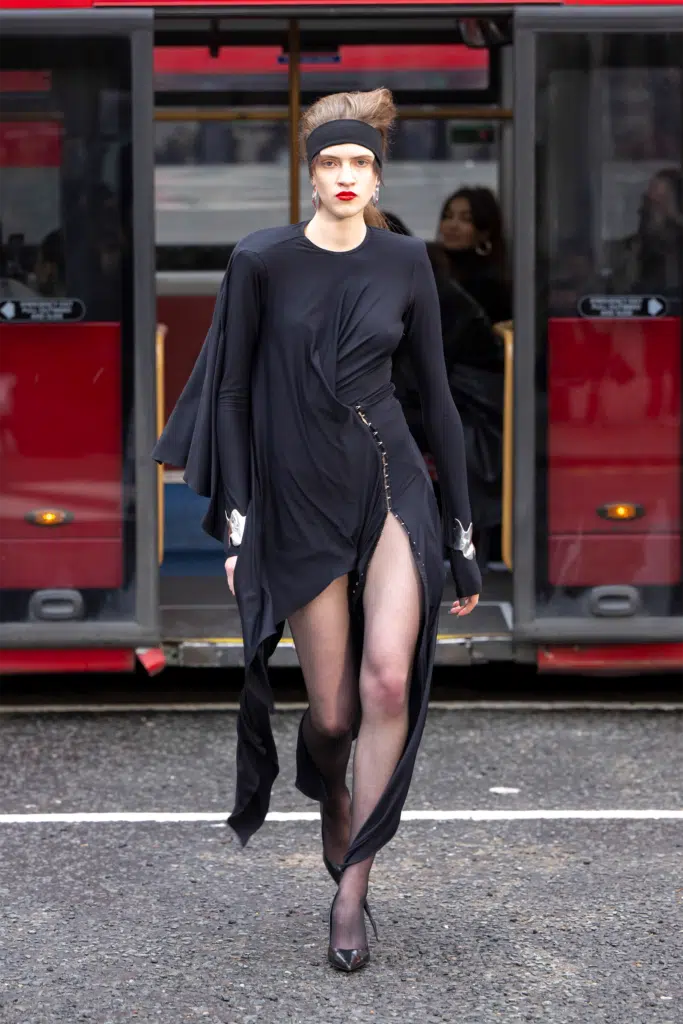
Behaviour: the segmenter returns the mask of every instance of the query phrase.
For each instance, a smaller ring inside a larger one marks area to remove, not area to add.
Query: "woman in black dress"
[[[238,725],[236,800],[229,822],[244,845],[264,821],[278,764],[270,720],[272,697],[266,666],[288,619],[308,692],[309,708],[300,721],[296,786],[321,805],[323,853],[326,867],[339,886],[330,914],[329,961],[340,970],[354,970],[369,961],[364,911],[372,858],[397,832],[425,720],[444,577],[442,531],[429,477],[390,384],[392,355],[404,334],[411,350],[424,405],[426,427],[445,493],[444,529],[458,596],[450,612],[467,615],[477,603],[481,581],[473,551],[462,427],[448,388],[443,356],[438,301],[424,242],[385,231],[376,205],[388,133],[395,111],[389,91],[324,96],[303,115],[302,134],[312,182],[315,214],[309,222],[253,233],[236,246],[219,294],[211,327],[194,370],[154,451],[156,460],[184,466],[187,484],[211,499],[203,527],[227,543],[226,571],[241,613],[246,669]],[[346,769],[355,736],[353,797],[346,788]]]

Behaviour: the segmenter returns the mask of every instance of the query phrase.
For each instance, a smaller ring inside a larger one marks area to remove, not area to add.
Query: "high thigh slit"
[[[325,251],[308,241],[302,224],[258,232],[241,242],[232,257],[217,302],[212,325],[192,375],[155,450],[157,460],[185,466],[185,479],[197,492],[211,497],[203,527],[238,556],[234,580],[243,633],[245,674],[238,719],[237,782],[234,808],[228,820],[243,845],[262,826],[279,766],[270,720],[274,697],[268,680],[268,659],[282,635],[285,621],[342,576],[349,576],[349,609],[356,650],[363,651],[363,592],[368,568],[389,513],[398,521],[407,535],[422,587],[420,624],[409,681],[407,738],[400,759],[375,807],[347,849],[345,866],[367,859],[392,838],[398,828],[425,722],[444,579],[444,544],[448,552],[459,597],[479,593],[481,580],[468,543],[469,509],[462,427],[448,388],[442,350],[438,300],[424,242],[369,227],[363,244],[345,253]],[[426,430],[439,472],[445,515],[441,523],[431,481],[391,386],[391,358],[402,337],[407,344],[421,390]],[[299,730],[295,785],[314,801],[324,800],[324,784]],[[227,537],[226,518],[234,509],[247,516],[241,546],[233,550]]]

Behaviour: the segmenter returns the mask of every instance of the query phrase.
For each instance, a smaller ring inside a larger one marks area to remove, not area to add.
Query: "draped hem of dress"
[[[431,484],[417,451],[404,451],[401,465],[395,463],[378,424],[388,425],[389,434],[402,430],[403,414],[392,394],[375,403],[347,407],[350,425],[356,420],[358,444],[364,445],[375,464],[375,486],[366,516],[365,545],[347,565],[338,565],[306,597],[302,604],[308,603],[337,578],[348,574],[354,582],[349,587],[349,606],[356,653],[362,652],[363,624],[363,594],[367,570],[388,517],[393,516],[405,531],[420,579],[422,615],[409,684],[408,732],[403,752],[380,799],[350,845],[343,862],[344,866],[367,859],[390,841],[398,829],[426,719],[438,620],[444,577],[440,526]],[[261,631],[245,643],[245,684],[242,692],[238,725],[238,772],[236,805],[227,821],[244,847],[261,826],[268,812],[271,787],[280,771],[270,721],[274,698],[268,681],[267,662],[283,633],[284,621],[298,608],[289,608],[279,622],[261,620]],[[296,752],[296,788],[310,799],[319,802],[326,798],[325,784],[304,743],[301,715]],[[250,544],[248,570],[251,575],[255,568]],[[427,519],[432,529],[423,529]],[[239,580],[235,581],[239,601]],[[254,515],[253,502],[249,514]]]

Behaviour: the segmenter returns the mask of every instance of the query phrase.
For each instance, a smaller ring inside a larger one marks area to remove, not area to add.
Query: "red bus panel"
[[[422,45],[404,44],[374,45],[340,45],[337,50],[335,68],[339,70],[366,70],[369,66],[374,70],[439,70],[446,71],[456,68],[487,69],[489,61],[488,51],[472,49],[459,44],[442,44]],[[223,46],[216,56],[212,56],[206,47],[188,46],[184,47],[159,47],[155,49],[154,69],[156,74],[209,75],[223,74],[281,74],[286,57],[281,46]],[[307,65],[304,60],[301,70],[303,74],[309,73],[315,65]]]
[[[596,587],[608,580],[615,584],[676,584],[681,580],[681,323],[676,317],[644,320],[553,319],[548,326],[549,419],[548,428],[548,490],[549,580],[556,585]],[[620,521],[604,517],[608,505],[638,505],[638,517]]]
[[[167,419],[189,377],[211,322],[218,289],[208,286],[205,294],[157,294],[157,317],[159,322],[167,326],[168,330],[165,341],[165,379],[164,383],[165,419]]]
[[[120,328],[117,324],[3,324],[0,330],[0,377],[10,389],[0,410],[0,434],[3,446],[0,485],[0,560],[3,589],[36,589],[42,587],[120,587],[122,579],[122,454]],[[65,522],[54,526],[37,526],[31,515],[41,508],[65,513]]]
[[[614,644],[606,646],[585,646],[573,645],[569,647],[556,646],[539,648],[537,655],[537,666],[540,672],[577,673],[611,675],[620,675],[625,672],[669,672],[683,669],[683,643],[642,643],[638,644]]]
[[[104,648],[68,648],[66,649],[12,650],[0,651],[0,675],[55,673],[71,674],[77,672],[110,673],[134,672],[136,663],[136,652],[130,649]]]

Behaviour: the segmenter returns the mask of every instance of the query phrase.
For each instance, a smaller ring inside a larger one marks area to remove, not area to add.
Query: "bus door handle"
[[[637,614],[641,606],[641,600],[639,592],[634,586],[600,586],[592,589],[589,594],[588,603],[591,614],[598,617],[629,617]]]
[[[65,588],[34,591],[29,602],[29,621],[58,621],[79,620],[84,618],[85,612],[83,597],[79,591]]]

